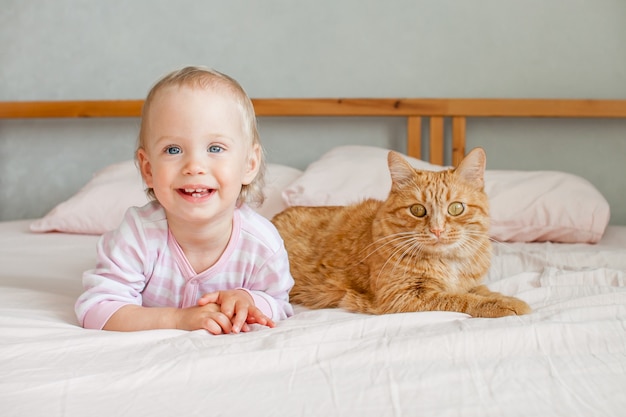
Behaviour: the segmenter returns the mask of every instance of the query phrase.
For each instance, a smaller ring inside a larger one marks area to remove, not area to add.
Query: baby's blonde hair
[[[265,171],[265,158],[258,131],[257,122],[252,102],[243,88],[236,80],[229,76],[209,68],[197,66],[188,66],[170,73],[161,78],[150,90],[143,105],[141,123],[136,152],[140,149],[145,149],[146,119],[152,102],[157,93],[163,88],[171,86],[184,86],[205,89],[225,88],[231,94],[241,113],[243,122],[243,130],[251,140],[251,144],[259,147],[260,156],[258,173],[251,183],[247,185],[243,185],[237,201],[238,206],[244,203],[258,206],[262,204],[264,200],[263,190]],[[146,192],[149,197],[156,200],[153,188],[147,188]]]

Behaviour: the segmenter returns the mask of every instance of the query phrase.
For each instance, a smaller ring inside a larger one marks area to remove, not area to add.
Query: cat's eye
[[[464,204],[460,202],[454,202],[449,205],[448,209],[448,213],[453,216],[457,216],[463,213],[465,208]]]
[[[419,204],[415,204],[415,205],[410,206],[410,213],[416,217],[421,218],[425,216],[427,212],[426,209],[423,205]]]

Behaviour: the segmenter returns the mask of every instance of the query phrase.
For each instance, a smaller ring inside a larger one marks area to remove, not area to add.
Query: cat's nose
[[[435,228],[431,228],[430,230],[438,239],[443,231],[440,229]]]

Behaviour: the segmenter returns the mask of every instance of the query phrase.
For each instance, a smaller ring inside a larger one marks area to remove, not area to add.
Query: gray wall
[[[207,1],[121,0],[93,1],[73,0],[0,0],[0,100],[29,100],[143,98],[153,82],[164,73],[189,63],[211,66],[237,78],[252,97],[453,97],[626,98],[626,2],[622,0],[429,0]],[[112,162],[132,158],[138,120],[110,120],[21,120],[0,122],[0,220],[39,217],[82,186],[96,170]],[[482,146],[487,150],[490,169],[559,169],[587,177],[604,193],[612,206],[612,224],[626,224],[626,121],[597,120],[565,123],[557,120],[471,121],[469,147]],[[394,119],[355,121],[348,119],[298,120],[294,121],[262,119],[261,132],[271,162],[279,162],[302,168],[332,146],[342,143],[361,143],[402,149],[403,124]]]

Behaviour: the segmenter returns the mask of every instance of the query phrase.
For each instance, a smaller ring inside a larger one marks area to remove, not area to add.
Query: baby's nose
[[[207,170],[206,163],[203,159],[198,156],[194,155],[189,155],[186,161],[184,169],[185,173],[192,175],[197,175],[206,173]]]

